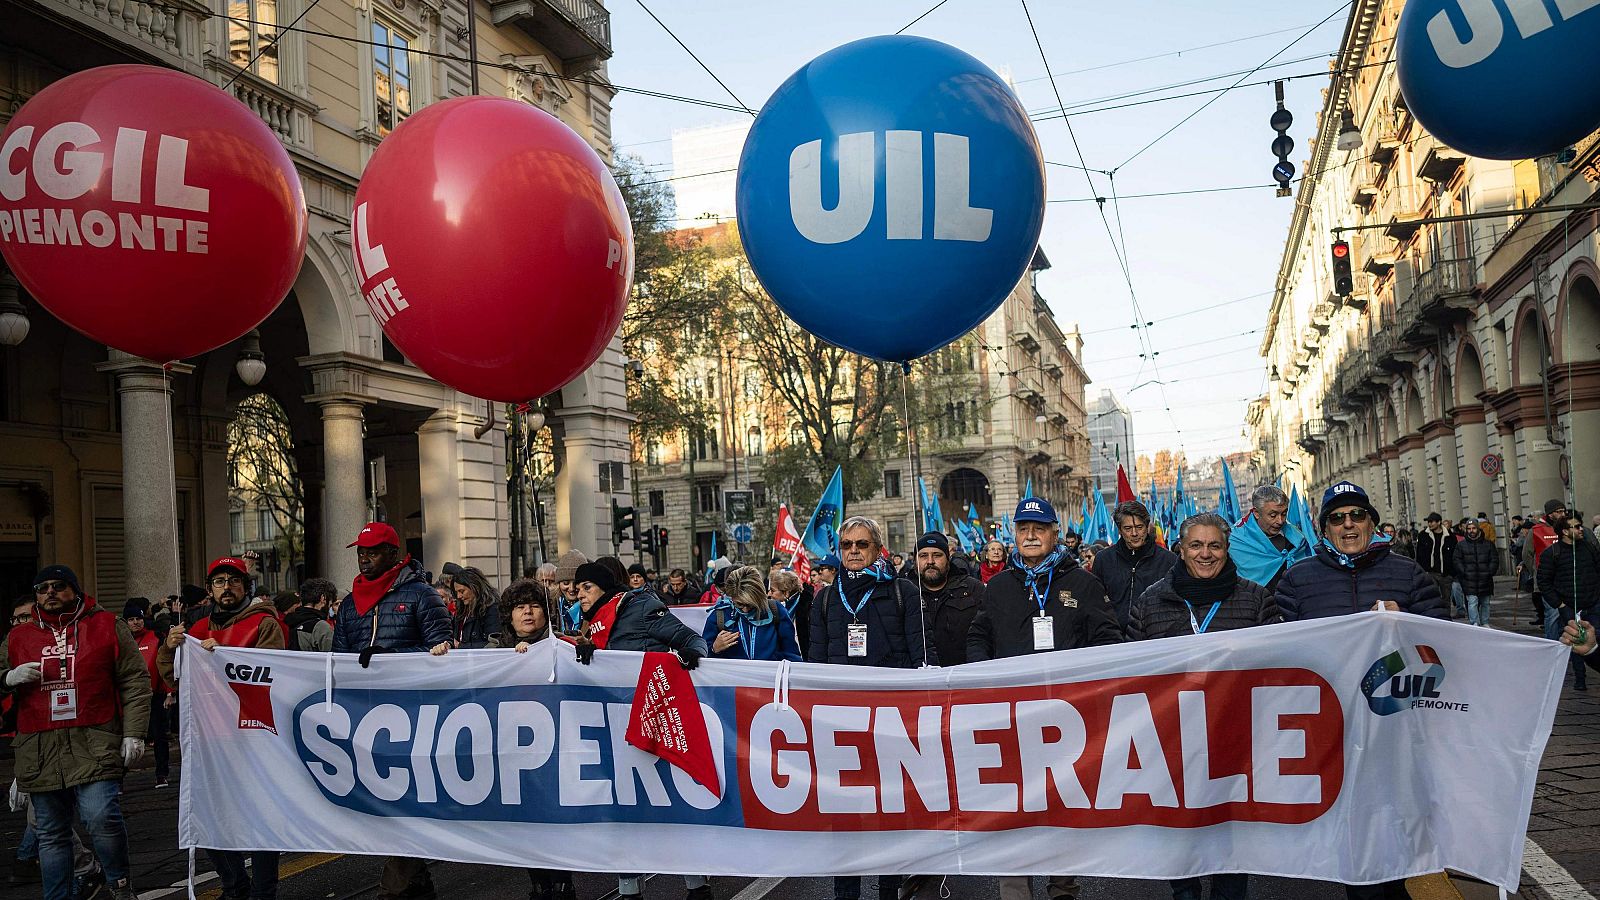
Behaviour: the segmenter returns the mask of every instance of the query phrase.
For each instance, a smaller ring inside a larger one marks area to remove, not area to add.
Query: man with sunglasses
[[[1379,608],[1404,611],[1445,619],[1450,613],[1435,581],[1415,562],[1392,552],[1392,542],[1385,536],[1377,536],[1378,513],[1365,492],[1352,482],[1340,481],[1324,492],[1319,523],[1323,534],[1312,557],[1292,565],[1277,586],[1277,600],[1285,622],[1347,614]]]
[[[115,900],[130,900],[135,896],[129,876],[129,836],[120,806],[120,785],[128,767],[142,757],[151,703],[150,677],[128,624],[84,594],[74,573],[66,566],[52,564],[34,578],[35,611],[33,620],[17,624],[0,644],[0,685],[17,695],[18,737],[14,747],[18,789],[31,795],[37,828],[44,900],[65,900],[73,893],[73,821],[82,817]]]

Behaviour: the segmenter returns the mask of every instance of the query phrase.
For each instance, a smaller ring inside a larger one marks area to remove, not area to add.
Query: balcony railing
[[[542,44],[565,63],[579,69],[591,68],[599,62],[612,56],[609,13],[604,6],[594,0],[490,0],[492,21],[497,25],[517,25]]]
[[[1319,421],[1315,422],[1302,422],[1299,427],[1297,443],[1308,452],[1316,453],[1326,446],[1327,438],[1327,428],[1324,422]]]
[[[1422,216],[1423,195],[1413,184],[1392,184],[1380,200],[1375,220],[1385,225],[1384,233],[1389,237],[1401,242],[1408,240],[1419,230]]]
[[[203,23],[210,13],[205,4],[188,0],[175,0],[158,4],[132,0],[41,0],[41,5],[125,44],[137,54],[156,58],[164,64],[198,74],[204,40]]]
[[[1455,320],[1460,312],[1470,313],[1476,305],[1476,262],[1470,258],[1436,260],[1430,262],[1418,277],[1410,293],[1419,300],[1423,314]]]

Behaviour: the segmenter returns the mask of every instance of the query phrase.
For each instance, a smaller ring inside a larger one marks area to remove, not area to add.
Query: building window
[[[751,482],[750,489],[752,494],[754,508],[765,508],[767,504],[767,492],[765,482]]]
[[[906,547],[906,524],[904,518],[894,518],[887,521],[887,540],[891,552],[900,551]]]
[[[701,428],[692,437],[692,450],[695,459],[703,461],[716,459],[720,456],[715,425]]]
[[[646,463],[653,466],[661,464],[661,455],[662,447],[659,442],[652,440],[647,444],[646,451]]]
[[[719,486],[715,484],[700,484],[698,488],[698,512],[703,513],[713,513],[721,510],[722,501]]]
[[[883,490],[885,499],[901,498],[901,474],[899,469],[890,469],[883,472]]]
[[[374,82],[376,118],[376,128],[380,136],[389,134],[412,110],[411,79],[411,40],[383,23],[374,22],[372,28],[374,60]]]
[[[653,490],[649,492],[649,509],[651,517],[656,518],[661,518],[665,516],[664,505],[664,491],[660,490]]]
[[[230,532],[230,541],[234,548],[241,546],[244,542],[244,516],[243,512],[238,510],[229,512]]]
[[[277,536],[277,524],[271,509],[259,508],[257,512],[256,539],[260,541],[267,541],[274,540]]]
[[[763,433],[759,425],[753,425],[748,430],[748,455],[754,457],[761,457],[764,453],[764,440]]]
[[[227,27],[230,62],[273,84],[279,83],[279,44],[274,41],[278,16],[277,0],[233,0],[229,4]]]
[[[623,463],[619,462],[599,462],[597,468],[598,492],[603,493],[625,493],[627,489],[625,482],[625,473]]]

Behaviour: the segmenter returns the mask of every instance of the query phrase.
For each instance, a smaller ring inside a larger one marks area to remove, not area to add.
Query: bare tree
[[[228,427],[227,461],[232,497],[244,504],[268,509],[276,523],[277,541],[280,551],[290,562],[303,558],[305,523],[305,495],[298,473],[288,416],[282,406],[267,393],[256,393],[240,402]]]

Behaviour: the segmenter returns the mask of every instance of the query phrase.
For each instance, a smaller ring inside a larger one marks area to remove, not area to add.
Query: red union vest
[[[259,611],[242,615],[224,627],[213,629],[210,616],[201,619],[185,632],[198,640],[215,639],[220,645],[239,648],[252,648],[257,646],[255,641],[263,618],[270,618],[277,622],[283,634],[286,647],[289,636],[289,632],[280,615],[269,606]]]
[[[618,593],[606,601],[596,610],[590,621],[585,627],[584,632],[598,649],[605,649],[608,644],[620,606],[623,593]]]
[[[92,598],[85,596],[83,613],[65,626],[65,657],[59,656],[56,635],[37,615],[34,621],[11,630],[8,641],[8,664],[12,669],[29,662],[43,662],[43,682],[22,686],[16,693],[19,733],[26,734],[66,728],[105,725],[120,713],[120,695],[114,672],[119,652],[116,616],[96,606]],[[50,698],[63,689],[75,692],[76,715],[64,718],[52,718]]]

